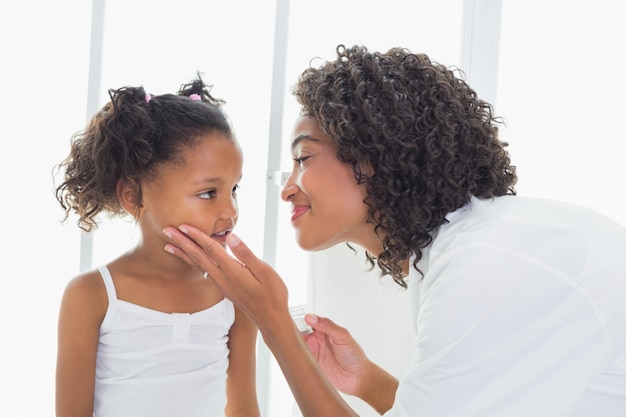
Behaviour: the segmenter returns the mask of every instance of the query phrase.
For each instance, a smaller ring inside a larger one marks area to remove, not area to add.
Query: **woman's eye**
[[[294,162],[298,165],[300,169],[304,168],[304,161],[305,161],[310,157],[302,157],[300,158],[293,158]]]
[[[237,195],[237,193],[240,187],[241,186],[237,184],[237,185],[234,186],[231,192],[232,192],[232,195]]]
[[[200,196],[198,197],[205,199],[211,199],[215,197],[216,193],[216,191],[214,190],[208,190],[197,195]]]

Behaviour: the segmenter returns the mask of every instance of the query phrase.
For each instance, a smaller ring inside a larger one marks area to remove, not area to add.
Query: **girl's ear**
[[[139,213],[141,206],[138,200],[138,189],[135,185],[130,183],[125,179],[119,179],[116,186],[116,191],[119,203],[126,212],[134,218],[136,219]]]

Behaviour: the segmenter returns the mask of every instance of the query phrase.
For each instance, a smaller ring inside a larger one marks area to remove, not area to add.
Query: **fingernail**
[[[317,324],[318,320],[318,317],[315,315],[310,313],[306,313],[308,314],[305,314],[305,321],[309,324]]]
[[[173,248],[169,245],[166,245],[164,248],[165,251],[169,253],[174,254]]]
[[[172,234],[168,231],[165,229],[164,228],[163,233],[164,235],[169,238],[172,238]]]
[[[186,227],[182,226],[179,226],[178,229],[185,234],[187,234],[188,231]]]
[[[231,233],[228,238],[228,242],[229,246],[236,246],[240,244],[241,242],[241,240],[235,235]]]

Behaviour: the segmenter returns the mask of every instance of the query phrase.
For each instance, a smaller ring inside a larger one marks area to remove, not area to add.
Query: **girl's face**
[[[292,155],[294,160],[292,172],[282,191],[282,199],[292,204],[292,224],[295,229],[298,243],[303,249],[313,251],[325,249],[343,242],[354,242],[376,255],[382,251],[382,247],[374,232],[374,224],[366,223],[367,215],[367,207],[364,202],[366,194],[366,185],[357,183],[351,165],[339,161],[336,156],[337,148],[332,138],[323,132],[314,119],[299,117],[296,121],[292,136]]]
[[[143,189],[143,203],[138,220],[142,228],[144,239],[153,233],[160,236],[165,227],[184,223],[191,224],[199,228],[223,245],[227,236],[235,226],[238,216],[237,193],[238,185],[241,179],[243,158],[241,149],[237,143],[219,136],[209,135],[202,139],[196,147],[183,152],[180,162],[166,165],[160,168],[157,178],[142,185]]]

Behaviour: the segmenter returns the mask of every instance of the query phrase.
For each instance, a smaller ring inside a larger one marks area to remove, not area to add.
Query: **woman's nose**
[[[297,186],[291,181],[291,177],[290,177],[285,184],[281,192],[281,196],[282,200],[286,202],[290,202],[297,191]]]

